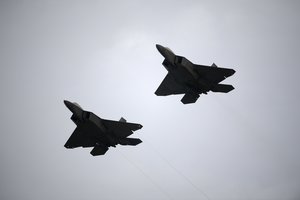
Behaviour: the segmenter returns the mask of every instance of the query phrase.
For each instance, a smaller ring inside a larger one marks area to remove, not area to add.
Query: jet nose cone
[[[68,109],[72,112],[73,112],[74,108],[73,102],[72,104],[70,101],[64,100],[64,103]]]
[[[162,45],[158,44],[156,44],[156,47],[157,49],[162,48]]]
[[[64,104],[67,105],[65,106],[69,108],[72,104],[72,103],[66,100],[64,100]]]
[[[164,47],[158,44],[156,44],[156,47],[158,51],[162,54],[163,54],[164,48]]]

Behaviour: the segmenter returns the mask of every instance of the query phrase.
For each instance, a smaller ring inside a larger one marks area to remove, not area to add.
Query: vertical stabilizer
[[[214,62],[211,67],[218,67]]]
[[[122,116],[120,120],[118,121],[120,122],[126,122],[126,118],[125,120]]]

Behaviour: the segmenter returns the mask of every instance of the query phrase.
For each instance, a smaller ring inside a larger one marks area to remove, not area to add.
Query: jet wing
[[[184,87],[177,83],[176,81],[170,73],[168,73],[158,88],[155,93],[158,96],[163,96],[175,94],[181,94],[185,93],[185,91]]]
[[[218,83],[222,81],[228,77],[234,74],[236,72],[232,69],[222,68],[217,67],[214,63],[212,66],[196,65],[194,64],[193,68],[200,76],[214,83]]]
[[[84,132],[80,131],[80,127],[78,125],[70,137],[67,141],[65,145],[66,148],[70,148],[83,147],[89,147],[94,146],[95,142],[90,140],[85,136]]]
[[[134,133],[132,132],[142,128],[142,125],[133,123],[129,123],[120,121],[115,121],[107,120],[103,119],[103,123],[105,127],[106,126],[108,130],[113,132],[117,137],[121,138],[125,138]]]

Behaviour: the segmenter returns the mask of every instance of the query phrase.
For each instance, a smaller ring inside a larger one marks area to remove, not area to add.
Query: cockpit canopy
[[[165,47],[166,49],[174,54],[174,53],[169,47]]]
[[[74,102],[72,103],[82,109],[80,105],[78,103]]]

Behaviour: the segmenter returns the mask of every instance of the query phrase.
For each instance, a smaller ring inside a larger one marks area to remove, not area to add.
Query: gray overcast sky
[[[269,200],[295,200],[300,198],[300,156],[299,99],[300,5],[298,1],[106,1],[32,1],[0,0],[0,81],[1,103],[0,150],[0,199],[10,200],[55,199],[69,200],[80,199],[154,199]],[[235,90],[227,94],[210,93],[201,96],[195,104],[185,106],[180,102],[181,96],[158,97],[153,94],[167,73],[161,64],[163,58],[154,47],[156,43],[170,47],[175,53],[186,57],[195,63],[210,65],[214,62],[221,67],[235,68],[236,74],[224,82],[235,86]],[[66,150],[63,146],[75,127],[69,118],[71,114],[63,103],[64,99],[77,102],[84,108],[104,118],[116,120],[123,116],[129,121],[143,124],[144,128],[133,134],[145,142],[135,147],[123,147],[111,148],[103,157],[92,157],[89,153],[91,149]]]

